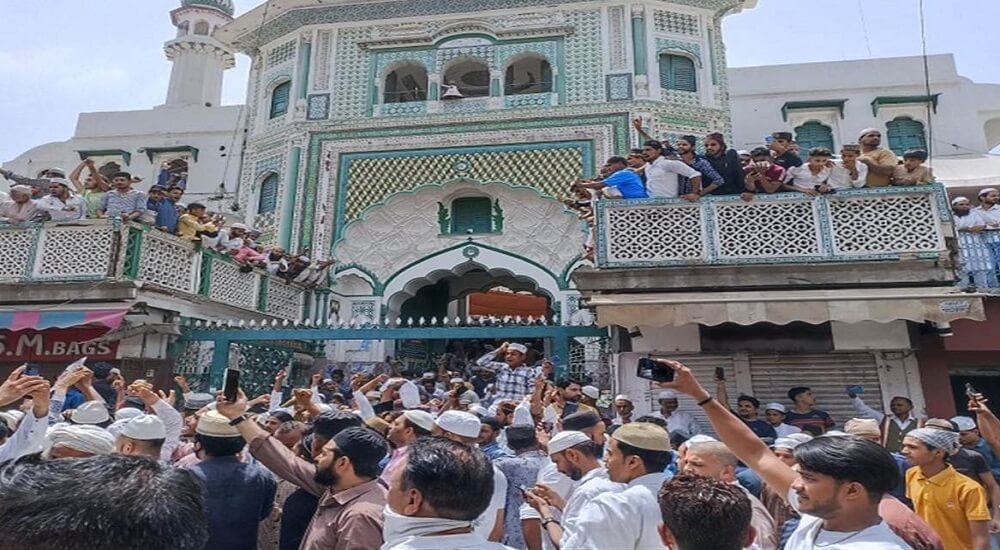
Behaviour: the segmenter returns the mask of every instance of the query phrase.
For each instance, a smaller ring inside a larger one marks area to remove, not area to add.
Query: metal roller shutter
[[[726,387],[731,401],[735,401],[739,394],[736,388],[736,380],[733,357],[728,355],[670,355],[669,358],[683,363],[693,370],[698,380],[714,395],[715,390],[714,373],[716,367],[723,367],[726,372]],[[679,410],[690,412],[696,417],[700,424],[703,433],[711,435],[715,433],[701,408],[690,398],[683,396],[679,399]],[[659,411],[657,396],[661,389],[653,383],[649,384],[648,405],[652,411]],[[629,362],[622,361],[622,365],[630,365],[631,370],[626,372],[634,376],[637,357],[645,356],[645,354],[624,354],[636,357]]]
[[[864,387],[863,399],[872,407],[878,409],[883,405],[878,373],[874,355],[870,353],[831,353],[819,355],[773,355],[769,356],[756,354],[750,357],[750,370],[754,394],[762,403],[779,402],[790,408],[787,392],[793,386],[809,386],[817,397],[816,408],[827,411],[833,418],[838,429],[842,429],[845,422],[857,414],[846,394],[846,387],[857,384]]]

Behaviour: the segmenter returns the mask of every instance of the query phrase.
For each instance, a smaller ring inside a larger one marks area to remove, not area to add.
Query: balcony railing
[[[0,226],[0,283],[64,282],[124,279],[140,281],[145,285],[163,289],[180,295],[203,296],[215,302],[291,320],[300,319],[307,289],[298,285],[290,284],[259,269],[246,273],[240,271],[240,266],[224,255],[197,247],[192,243],[158,230],[136,224],[124,225],[106,220],[87,220],[78,222],[49,222],[41,224]]]
[[[965,287],[974,288],[994,294],[1000,292],[1000,229],[991,229],[975,233],[962,231],[957,233],[959,249],[959,284]]]
[[[607,268],[819,262],[843,262],[916,258],[948,258],[949,252],[945,237],[951,235],[951,218],[943,188],[938,185],[847,190],[817,197],[796,193],[757,195],[749,203],[736,196],[706,197],[694,203],[679,199],[616,200],[599,202],[596,215],[597,259],[599,268]]]

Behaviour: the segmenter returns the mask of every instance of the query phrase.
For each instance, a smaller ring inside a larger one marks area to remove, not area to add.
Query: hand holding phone
[[[239,369],[226,368],[223,394],[226,401],[231,403],[236,401],[238,396],[240,373]]]
[[[657,382],[672,382],[674,379],[674,370],[667,365],[648,357],[638,359],[636,376],[640,378]]]

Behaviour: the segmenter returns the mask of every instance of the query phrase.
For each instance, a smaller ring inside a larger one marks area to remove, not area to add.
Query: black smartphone
[[[725,369],[722,367],[716,367],[715,370],[715,376],[716,380],[720,380],[724,381],[726,379],[725,376]]]
[[[227,368],[225,374],[224,389],[223,391],[226,401],[231,402],[235,402],[238,396],[240,373],[238,369]]]
[[[978,393],[975,388],[970,384],[972,383],[966,383],[965,386],[965,392],[967,397],[974,399],[976,394]]]
[[[27,363],[25,371],[23,376],[40,376],[40,369],[41,365],[37,363]]]
[[[638,360],[636,376],[640,378],[657,382],[670,382],[674,380],[674,370],[668,366],[661,363],[651,358],[646,357]]]

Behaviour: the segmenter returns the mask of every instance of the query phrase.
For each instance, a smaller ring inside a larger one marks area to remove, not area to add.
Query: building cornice
[[[217,30],[215,34],[223,42],[241,51],[251,51],[307,25],[339,24],[361,22],[373,22],[396,19],[403,20],[424,17],[476,14],[507,10],[519,10],[535,8],[571,8],[591,6],[598,7],[607,6],[609,2],[586,0],[452,0],[445,2],[438,0],[270,0],[238,18],[233,22]],[[722,16],[754,7],[757,0],[647,0],[647,4],[654,7],[675,5],[705,9]]]

